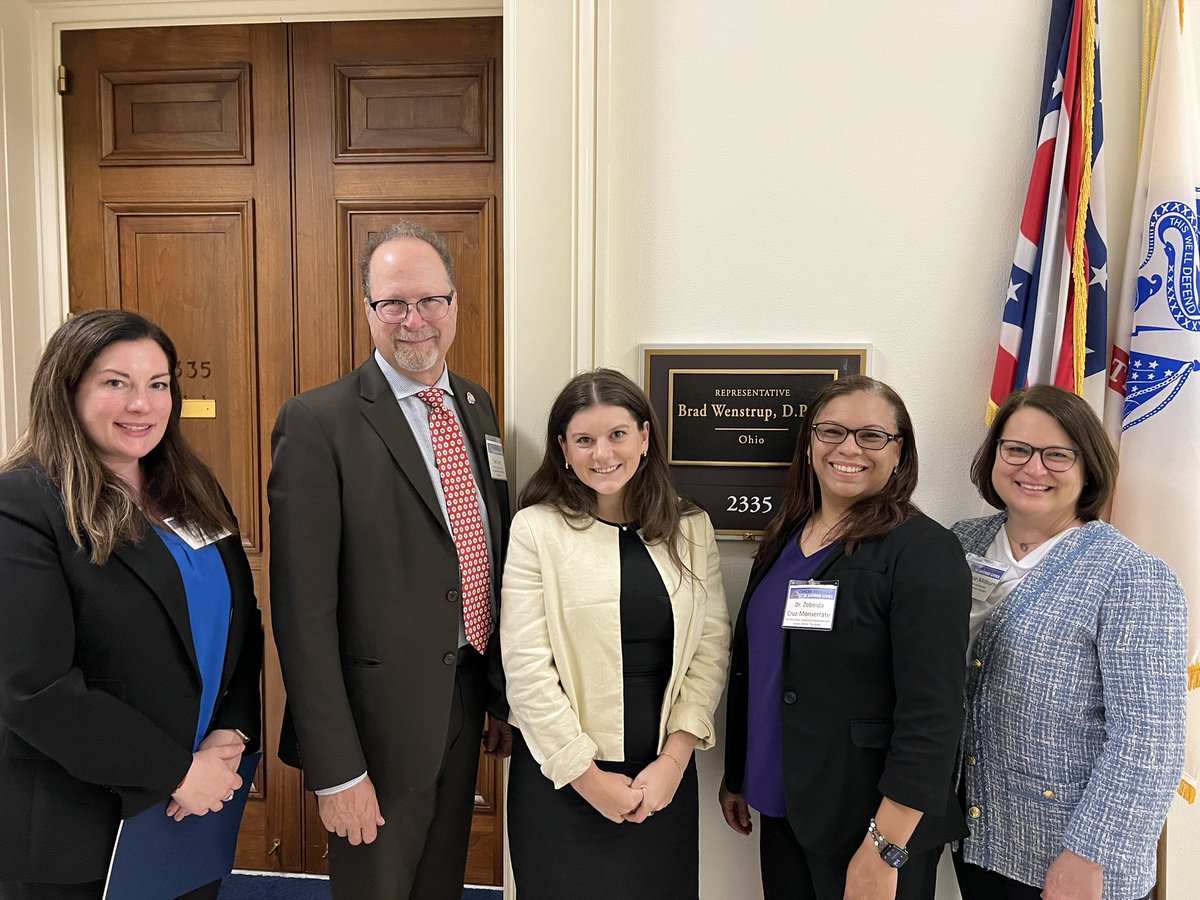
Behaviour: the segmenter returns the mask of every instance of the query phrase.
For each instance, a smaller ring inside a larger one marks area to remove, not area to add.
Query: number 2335
[[[773,499],[771,495],[763,496],[729,495],[727,498],[728,504],[725,511],[729,512],[754,513],[770,513],[773,509]]]

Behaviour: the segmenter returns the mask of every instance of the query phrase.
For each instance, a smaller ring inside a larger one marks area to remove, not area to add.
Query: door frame
[[[60,62],[62,31],[83,28],[486,16],[503,16],[504,283],[505,436],[516,488],[540,463],[542,423],[558,386],[579,370],[597,364],[603,330],[603,285],[607,264],[607,70],[610,0],[573,0],[549,5],[541,0],[355,0],[349,5],[331,0],[14,0],[30,10],[35,154],[37,274],[41,344],[67,316],[67,261],[61,107],[52,76]],[[17,374],[12,396],[25,397],[32,372]]]

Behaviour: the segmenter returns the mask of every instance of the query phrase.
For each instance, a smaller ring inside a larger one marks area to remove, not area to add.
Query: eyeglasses
[[[382,323],[399,324],[406,320],[411,309],[415,307],[421,318],[428,322],[437,321],[445,317],[456,294],[452,293],[448,295],[436,295],[425,297],[412,303],[397,299],[381,299],[367,302]]]
[[[997,444],[1000,457],[1006,463],[1016,466],[1022,466],[1028,463],[1035,453],[1040,455],[1042,464],[1047,470],[1055,472],[1066,472],[1072,468],[1082,451],[1064,447],[1035,447],[1025,442],[1008,439],[998,439]]]
[[[850,429],[832,422],[821,422],[814,425],[812,430],[817,439],[824,443],[837,445],[843,443],[849,435],[853,435],[856,443],[860,448],[870,450],[883,450],[890,441],[899,441],[901,434],[891,434],[874,428]]]

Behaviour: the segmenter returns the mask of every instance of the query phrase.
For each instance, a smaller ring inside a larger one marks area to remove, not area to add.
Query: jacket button
[[[972,766],[977,765],[977,757],[973,755],[969,755],[965,757],[965,761],[967,765]]]
[[[968,816],[973,819],[977,819],[981,818],[982,812],[980,808],[976,806],[971,806],[967,811]]]
[[[457,657],[456,653],[446,653],[443,657],[443,663],[447,665],[452,665],[456,663]]]
[[[783,695],[783,700],[785,704],[792,705],[797,701],[797,693],[788,689]]]
[[[453,603],[458,602],[460,598],[460,592],[453,590],[447,592],[446,597],[446,601]]]
[[[983,668],[983,661],[979,658],[974,658],[971,663],[972,666],[978,669]]]
[[[1054,791],[1050,789],[1047,789],[1042,792],[1042,796],[1047,799],[1054,799],[1056,795]]]

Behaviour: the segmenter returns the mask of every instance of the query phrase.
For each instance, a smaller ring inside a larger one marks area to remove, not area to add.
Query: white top
[[[981,598],[973,595],[970,617],[970,631],[967,658],[969,663],[973,655],[975,643],[982,628],[995,609],[1021,582],[1025,575],[1036,567],[1054,546],[1070,533],[1076,530],[1078,526],[1071,527],[1050,538],[1019,560],[1015,559],[1005,524],[1000,528],[987,549],[986,557],[1006,568],[1005,572],[989,594]]]

